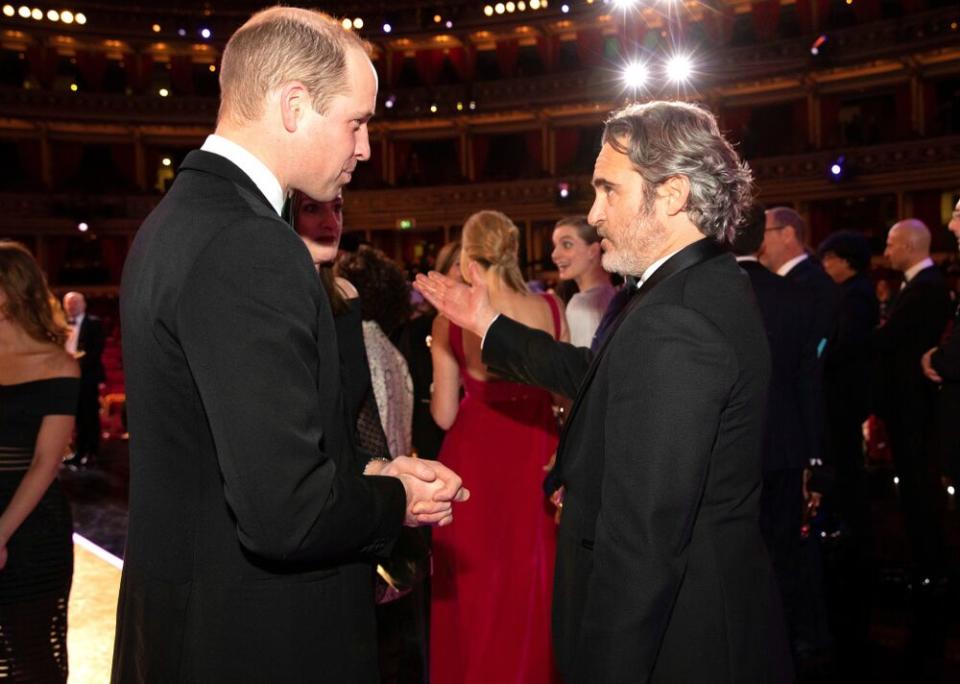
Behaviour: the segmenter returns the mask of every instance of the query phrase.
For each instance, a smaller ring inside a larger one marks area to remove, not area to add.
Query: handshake
[[[456,473],[437,461],[428,460],[405,456],[401,456],[389,461],[372,460],[363,473],[372,476],[390,476],[398,478],[403,484],[406,495],[406,513],[403,525],[411,527],[427,525],[445,526],[453,521],[453,504],[467,501],[470,495],[469,490],[462,486],[462,480]]]

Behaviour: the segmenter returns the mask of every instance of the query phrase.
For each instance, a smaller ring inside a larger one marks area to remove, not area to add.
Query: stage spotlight
[[[516,10],[516,6],[514,2],[512,1],[508,1],[505,6],[505,8],[508,13],[512,13]]]
[[[668,60],[666,67],[667,76],[669,80],[679,84],[689,80],[693,71],[693,64],[691,58],[686,55],[675,55]]]
[[[529,5],[532,10],[536,10],[540,9],[540,4],[541,6],[540,0],[530,0]]]
[[[504,14],[505,10],[505,6],[504,3],[500,2],[495,5],[495,10],[496,14],[500,15]]]
[[[389,23],[384,23],[382,29],[384,33],[388,34],[392,32],[392,25]]]
[[[633,90],[637,90],[643,87],[647,80],[649,73],[647,65],[639,61],[634,61],[625,66],[622,73],[622,79],[627,88]]]
[[[18,12],[19,16],[25,19],[30,18],[31,12],[30,8],[25,6],[20,6]]]
[[[52,22],[56,22],[59,21],[59,11],[51,9],[47,13],[47,19]]]
[[[819,55],[824,45],[827,41],[827,37],[826,34],[821,34],[814,42],[811,46],[810,50],[811,54],[815,56]]]
[[[447,20],[445,23],[445,27],[448,29],[452,29],[453,28],[453,24],[452,20]]]
[[[556,185],[556,203],[564,203],[570,200],[572,195],[570,182],[565,181],[558,181]]]
[[[211,30],[205,27],[200,30],[200,35],[203,39],[207,40],[211,38],[212,34]]]
[[[86,232],[90,229],[88,223],[80,221],[77,225],[77,229],[81,232]]]
[[[487,17],[491,17],[494,13],[494,8],[490,5],[485,5],[483,11],[485,16]]]
[[[437,113],[439,107],[435,104],[431,104],[429,109],[431,113]]]
[[[384,104],[387,109],[391,109],[395,106],[396,102],[396,96],[392,94],[387,97]]]
[[[75,20],[77,24],[84,25],[85,25],[87,20],[85,15],[82,13],[77,13],[75,16]]]
[[[172,159],[168,157],[164,157],[161,161],[161,162],[164,167],[168,167],[172,165]]]
[[[68,24],[72,24],[74,20],[74,16],[72,12],[68,10],[61,11],[60,17],[62,22]]]
[[[364,20],[361,18],[355,18],[353,22],[355,29],[359,30],[363,28],[364,24]]]
[[[831,179],[836,182],[843,180],[846,174],[846,162],[845,155],[840,155],[829,165],[829,175]]]
[[[43,11],[38,8],[34,8],[31,13],[31,17],[35,20],[39,21],[43,19],[44,17]]]
[[[184,28],[179,28],[177,32],[180,37],[186,37],[187,33],[186,29]]]
[[[562,5],[561,6],[561,12],[565,14],[570,12],[570,8],[568,4],[564,4]]]
[[[636,6],[638,0],[613,0],[613,3],[616,8],[624,10],[631,9]]]
[[[341,23],[344,28],[350,31],[353,27],[353,21],[349,18],[344,18]]]
[[[12,17],[16,15],[16,9],[11,5],[3,5],[3,14],[7,17]]]

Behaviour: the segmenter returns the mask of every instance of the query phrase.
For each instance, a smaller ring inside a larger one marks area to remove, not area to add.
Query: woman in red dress
[[[438,459],[471,483],[471,501],[458,509],[453,525],[434,530],[430,659],[432,684],[509,683],[538,684],[556,681],[550,642],[550,614],[556,532],[552,509],[541,488],[545,468],[558,445],[552,395],[540,389],[491,378],[480,359],[480,339],[438,316],[434,323],[431,346],[434,378],[431,412],[440,427],[448,430]],[[484,278],[494,307],[509,317],[562,339],[568,338],[560,303],[553,295],[534,295],[527,290],[518,266],[519,232],[510,219],[498,211],[481,211],[469,218],[463,228],[461,266],[464,279]]]

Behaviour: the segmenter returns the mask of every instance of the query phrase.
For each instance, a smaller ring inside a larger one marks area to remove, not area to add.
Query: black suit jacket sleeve
[[[592,357],[590,350],[557,341],[548,333],[530,328],[501,314],[489,328],[483,342],[482,361],[495,372],[511,380],[544,388],[553,393],[573,399],[589,367]]]
[[[327,306],[319,299],[315,273],[294,232],[277,231],[275,223],[266,219],[250,219],[230,231],[230,239],[215,238],[194,265],[177,307],[177,333],[197,386],[215,444],[226,499],[235,518],[238,537],[243,547],[261,557],[277,560],[332,561],[360,553],[387,553],[399,534],[406,506],[402,483],[394,478],[362,476],[352,458],[325,452],[331,438],[324,432],[342,424],[342,406],[320,406],[318,384],[324,378],[339,380],[339,365],[332,374],[321,372],[320,364],[338,364],[337,345],[318,350],[317,336],[318,306]]]
[[[629,317],[609,348],[609,391],[604,425],[602,506],[596,525],[592,566],[579,642],[578,662],[595,670],[576,673],[575,681],[648,682],[686,569],[693,528],[710,471],[710,458],[738,371],[735,354],[718,329],[695,311],[672,304],[646,307],[643,316]]]
[[[956,317],[954,322],[954,326],[950,336],[946,343],[939,348],[931,355],[931,365],[946,382],[960,382],[960,317]]]

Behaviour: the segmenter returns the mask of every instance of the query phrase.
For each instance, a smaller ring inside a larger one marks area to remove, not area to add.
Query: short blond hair
[[[229,119],[240,123],[258,120],[262,116],[265,98],[269,92],[286,83],[300,80],[310,95],[313,109],[324,114],[332,98],[347,91],[347,51],[352,48],[368,54],[367,45],[356,35],[324,12],[290,7],[273,7],[255,14],[231,36],[223,52],[219,77],[221,96],[218,120]]]

